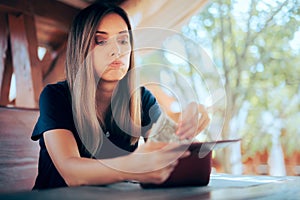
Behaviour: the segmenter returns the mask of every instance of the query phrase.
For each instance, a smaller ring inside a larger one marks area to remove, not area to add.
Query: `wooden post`
[[[35,20],[33,15],[24,15],[25,29],[25,31],[27,39],[29,45],[28,48],[30,61],[31,67],[32,83],[33,81],[34,96],[36,104],[38,105],[39,97],[41,92],[43,88],[42,68],[41,68],[39,59],[38,58],[38,48],[37,33],[35,25]]]
[[[10,102],[9,98],[11,85],[11,81],[13,72],[12,62],[11,51],[10,45],[8,43],[8,48],[6,53],[6,57],[4,65],[5,66],[3,75],[1,92],[0,105],[5,106],[6,106],[9,104],[13,104],[13,102]]]
[[[5,64],[6,54],[8,43],[7,45],[8,38],[8,34],[7,19],[7,15],[3,14],[5,13],[0,13],[0,95],[2,90],[3,84],[4,74],[5,68]],[[1,96],[0,99],[2,96],[1,94]]]
[[[66,77],[65,71],[64,69],[66,57],[66,43],[64,43],[56,52],[55,59],[51,64],[51,66],[47,68],[48,70],[46,74],[44,74],[43,79],[43,84],[45,85],[49,84],[54,83],[60,80],[64,80]]]
[[[36,108],[37,104],[35,100],[34,89],[33,83],[31,66],[29,48],[29,41],[27,40],[25,24],[24,19],[24,15],[20,15],[16,16],[11,14],[8,15],[9,23],[10,36],[12,55],[13,67],[16,79],[16,106],[23,107]]]

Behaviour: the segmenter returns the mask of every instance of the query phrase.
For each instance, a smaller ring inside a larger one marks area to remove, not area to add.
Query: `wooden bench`
[[[38,142],[35,142],[30,139],[31,134],[39,114],[39,110],[14,108],[0,107],[0,192],[13,192],[18,191],[31,190],[37,174],[38,159],[39,147]]]

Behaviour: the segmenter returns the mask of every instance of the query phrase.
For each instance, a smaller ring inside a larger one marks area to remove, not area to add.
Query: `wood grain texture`
[[[5,60],[3,76],[1,91],[0,98],[0,105],[6,106],[11,103],[9,98],[11,82],[13,72],[12,61],[11,55],[10,46],[8,46],[8,50],[6,55],[7,55]]]
[[[9,97],[11,82],[13,71],[11,54],[11,50],[10,45],[8,41],[8,31],[7,15],[3,16],[5,21],[1,21],[6,24],[6,28],[3,29],[6,29],[7,34],[4,40],[3,41],[6,45],[7,46],[3,45],[2,54],[4,59],[3,60],[4,63],[3,66],[2,80],[0,84],[1,86],[0,92],[1,90],[0,97],[0,105],[4,105],[5,106],[11,103]],[[0,38],[3,39],[4,39],[4,38]],[[5,51],[3,50],[6,49]]]
[[[33,108],[37,107],[37,102],[35,101],[34,88],[33,83],[31,66],[29,50],[29,42],[27,39],[25,26],[24,21],[24,15],[19,15],[17,16],[9,14],[8,18],[9,20],[10,39],[11,43],[12,57],[14,71],[16,79],[16,106],[21,107]]]
[[[8,32],[7,19],[7,15],[4,13],[0,12],[0,48],[0,93],[1,95],[1,91],[4,74],[5,68],[5,64],[6,54],[8,43],[7,45],[8,37]]]
[[[37,32],[36,27],[35,20],[34,16],[30,15],[24,15],[24,21],[26,38],[28,42],[28,50],[30,62],[31,70],[31,74],[33,86],[34,97],[36,104],[37,104],[41,92],[43,88],[42,71],[38,57],[38,49]]]
[[[5,10],[14,13],[23,13],[29,15],[36,15],[45,18],[53,20],[57,22],[58,22],[59,26],[65,28],[70,26],[70,22],[71,22],[75,14],[79,13],[79,9],[69,6],[58,1],[48,0],[21,0],[23,1],[17,0],[0,0],[0,10]]]
[[[176,200],[183,199],[187,200],[216,199],[265,199],[299,199],[300,195],[299,187],[300,185],[300,177],[282,177],[278,178],[274,177],[254,176],[239,176],[220,174],[218,178],[212,177],[210,185],[203,187],[182,187],[163,189],[141,189],[139,184],[127,183],[119,183],[106,186],[93,186],[69,187],[47,190],[26,192],[5,194],[0,195],[0,199],[28,199],[32,200],[36,199],[51,200],[55,200],[63,198],[65,200],[73,200],[75,199],[80,200],[93,199],[97,200],[108,199],[108,200],[115,199],[130,200],[134,199],[153,200]]]
[[[0,179],[0,192],[9,192],[29,190],[32,188],[37,174],[38,158],[39,147],[38,142],[31,141],[30,137],[35,123],[37,119],[39,112],[38,110],[22,109],[0,107]]]

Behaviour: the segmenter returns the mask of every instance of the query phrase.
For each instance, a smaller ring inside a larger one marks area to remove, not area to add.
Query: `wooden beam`
[[[54,83],[58,81],[64,80],[66,78],[65,73],[65,65],[66,53],[66,49],[63,47],[67,47],[65,46],[61,46],[64,48],[59,52],[59,53],[55,59],[55,62],[52,63],[52,65],[47,74],[46,73],[43,81],[44,85],[51,84],[49,83]]]
[[[51,72],[57,65],[56,65],[59,59],[64,59],[65,61],[65,57],[64,58],[60,58],[62,55],[63,53],[65,56],[66,49],[67,41],[66,41],[61,44],[61,45],[58,49],[53,51],[47,50],[47,51],[42,61],[41,62],[42,70],[42,74],[43,80],[47,78],[47,77]],[[61,66],[64,70],[64,62],[63,65]],[[44,84],[45,86],[45,83]]]
[[[38,103],[40,94],[43,88],[42,71],[42,69],[40,65],[40,61],[38,57],[38,48],[37,33],[35,25],[35,20],[34,16],[30,15],[24,15],[24,19],[25,31],[27,39],[29,45],[28,48],[30,61],[31,67],[32,83],[33,81],[34,92],[35,102]]]
[[[1,95],[2,84],[4,75],[5,65],[6,53],[7,49],[8,33],[7,16],[6,14],[0,12],[0,48],[0,93]]]
[[[6,106],[11,103],[9,99],[11,85],[11,81],[13,72],[12,61],[10,44],[8,42],[8,47],[6,52],[6,56],[4,66],[5,66],[3,76],[1,89],[0,100],[0,105],[5,106]]]
[[[38,30],[37,34],[39,45],[45,47],[55,50],[65,41],[67,40],[69,30],[68,27],[60,28],[58,28],[59,23],[54,21],[50,19],[43,18],[38,16],[35,16],[35,18],[36,26]]]
[[[57,56],[57,53],[55,52],[49,52],[51,51],[47,49],[47,50],[43,58],[40,63],[41,63],[42,74],[43,80],[44,78],[48,72],[51,67],[51,66],[53,62]]]
[[[0,0],[0,10],[5,10],[6,12],[8,11],[16,13],[23,13],[29,15],[35,15],[53,20],[57,22],[61,25],[56,28],[70,29],[69,28],[74,16],[81,10],[67,5],[61,2],[53,0],[21,0],[23,1],[17,0]]]
[[[9,14],[8,16],[9,22],[10,37],[12,54],[13,67],[16,79],[16,106],[20,107],[37,108],[37,103],[35,99],[34,89],[31,68],[29,45],[26,34],[24,15],[17,16]]]

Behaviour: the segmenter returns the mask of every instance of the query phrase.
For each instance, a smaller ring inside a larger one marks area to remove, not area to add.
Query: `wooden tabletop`
[[[66,200],[70,199],[74,200],[79,199],[102,199],[100,200],[109,199],[120,199],[124,200],[131,199],[180,199],[189,199],[187,200],[198,199],[296,199],[300,199],[300,177],[281,177],[259,176],[238,176],[223,174],[212,174],[209,185],[202,187],[186,187],[162,189],[142,189],[138,183],[119,183],[106,186],[87,186],[62,188],[38,191],[29,191],[13,193],[6,193],[0,194],[0,199],[39,199],[48,200],[53,199],[57,200],[62,198]]]

